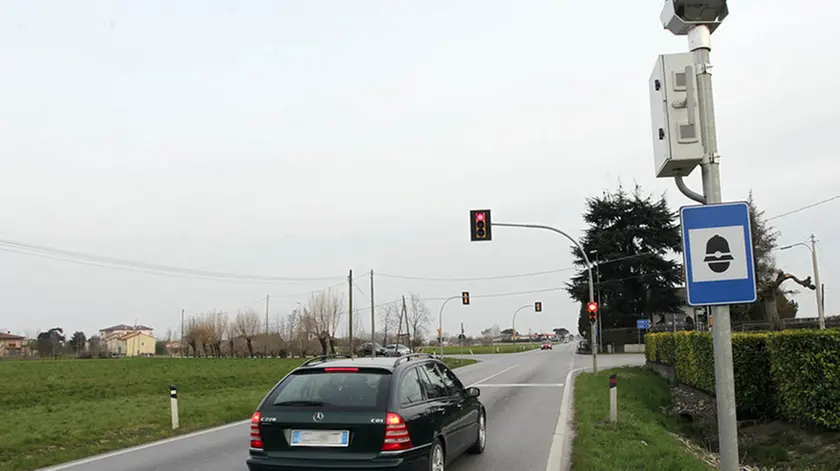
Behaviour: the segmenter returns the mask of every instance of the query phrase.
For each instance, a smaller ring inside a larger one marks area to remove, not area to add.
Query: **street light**
[[[536,302],[535,304],[531,304],[525,305],[517,309],[513,315],[512,322],[512,327],[513,329],[512,334],[514,353],[516,353],[516,335],[515,320],[518,313],[523,310],[527,308],[536,306]]]
[[[810,235],[810,245],[806,244],[802,242],[788,245],[779,248],[780,251],[787,250],[797,246],[802,246],[811,251],[812,259],[812,264],[816,296],[819,329],[825,329],[824,302],[819,274],[815,242],[816,242],[814,234]]]
[[[438,342],[440,345],[440,356],[443,357],[443,308],[446,307],[446,303],[455,299],[460,299],[464,298],[463,293],[462,293],[457,296],[451,296],[443,300],[443,304],[440,305],[440,312],[438,315]],[[467,294],[466,299],[469,300],[469,294]]]

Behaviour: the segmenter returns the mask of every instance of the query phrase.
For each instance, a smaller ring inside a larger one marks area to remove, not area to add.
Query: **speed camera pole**
[[[720,168],[713,100],[710,55],[712,33],[728,14],[727,0],[666,0],[660,18],[664,27],[674,34],[687,36],[693,64],[685,69],[686,77],[686,100],[684,109],[688,111],[686,128],[690,129],[694,122],[693,96],[696,91],[697,119],[699,126],[702,157],[699,161],[702,177],[703,195],[698,195],[687,188],[681,177],[685,175],[675,171],[674,175],[677,185],[683,194],[705,205],[722,203]],[[731,340],[730,306],[725,304],[710,306],[715,325],[712,331],[714,347],[715,386],[720,450],[720,469],[724,471],[738,471],[739,459],[733,359]],[[669,176],[660,171],[659,177]]]
[[[739,470],[739,459],[733,357],[731,339],[730,306],[726,305],[712,307],[712,316],[717,321],[712,333],[715,353],[715,368],[719,439],[720,443],[721,469],[727,471]],[[710,55],[711,45],[711,32],[707,25],[696,25],[688,31],[688,41],[694,56],[702,141],[704,149],[704,160],[700,163],[705,204],[722,203],[720,176],[720,166],[716,133],[712,86]]]

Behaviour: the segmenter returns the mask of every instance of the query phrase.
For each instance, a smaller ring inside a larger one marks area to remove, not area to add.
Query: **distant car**
[[[592,353],[591,348],[588,341],[586,340],[582,340],[578,343],[576,351],[579,354],[590,354]]]
[[[388,356],[397,357],[410,354],[411,350],[407,346],[400,344],[390,344],[385,347],[386,352]]]
[[[486,442],[486,409],[479,399],[480,389],[473,387],[467,388],[445,364],[425,354],[413,354],[396,358],[349,358],[340,355],[311,359],[280,380],[263,399],[252,416],[249,453],[246,463],[249,471],[385,470],[394,471],[439,470],[465,452],[483,453]]]
[[[358,352],[360,356],[373,356],[373,351],[375,351],[377,356],[388,356],[388,352],[386,348],[381,345],[377,343],[372,343],[368,342],[368,343],[363,344]]]
[[[548,342],[543,342],[541,345],[541,350],[552,350],[553,348],[553,347],[552,343]]]

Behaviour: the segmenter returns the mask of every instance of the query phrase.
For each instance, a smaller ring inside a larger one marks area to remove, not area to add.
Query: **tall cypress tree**
[[[679,312],[680,301],[674,289],[682,283],[683,276],[681,264],[665,257],[681,253],[681,239],[676,213],[670,210],[664,195],[657,198],[643,194],[640,186],[636,185],[632,193],[627,193],[621,185],[615,192],[605,191],[600,197],[587,198],[584,220],[588,226],[580,242],[594,264],[596,251],[600,263],[598,268],[593,268],[593,278],[600,271],[600,284],[595,285],[596,295],[600,286],[599,314],[603,328],[635,327],[637,319],[655,319],[654,314]],[[565,287],[570,296],[581,303],[579,325],[580,333],[587,336],[590,332],[586,305],[589,301],[588,280],[585,261],[576,246],[571,248],[575,265],[582,268]]]

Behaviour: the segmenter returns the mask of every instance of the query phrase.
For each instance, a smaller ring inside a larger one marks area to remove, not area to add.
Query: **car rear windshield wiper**
[[[284,401],[276,402],[272,405],[279,406],[311,406],[313,407],[324,406],[327,404],[322,401],[302,400],[294,400],[292,401]]]

